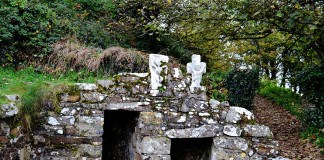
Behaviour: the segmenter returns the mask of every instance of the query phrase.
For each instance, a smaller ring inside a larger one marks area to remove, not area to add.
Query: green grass
[[[16,94],[21,95],[26,92],[31,88],[36,86],[40,86],[42,84],[70,84],[78,82],[94,82],[99,78],[103,78],[93,74],[85,71],[75,72],[72,71],[64,74],[57,74],[53,75],[49,74],[45,74],[35,71],[35,69],[30,67],[27,68],[22,70],[17,71],[13,71],[15,70],[11,68],[0,68],[0,102],[4,102],[4,95],[12,94]]]
[[[269,99],[275,103],[283,107],[287,110],[292,114],[298,117],[298,118],[302,118],[303,111],[301,107],[302,100],[300,96],[289,89],[277,86],[275,81],[263,80],[262,79],[259,93],[260,95],[265,97]]]
[[[5,97],[5,95],[16,94],[21,96],[21,103],[17,104],[20,111],[17,120],[12,124],[13,126],[20,125],[24,125],[25,128],[31,132],[34,124],[37,124],[37,117],[43,106],[44,102],[51,101],[52,106],[54,107],[54,111],[60,111],[58,106],[59,102],[57,96],[61,93],[65,92],[69,92],[70,89],[75,90],[74,83],[79,82],[83,82],[92,83],[99,79],[104,78],[96,74],[85,71],[75,72],[71,71],[64,74],[53,74],[55,75],[41,73],[37,71],[32,67],[28,67],[25,69],[17,71],[11,68],[0,68],[0,105],[3,104],[8,103],[8,101]]]

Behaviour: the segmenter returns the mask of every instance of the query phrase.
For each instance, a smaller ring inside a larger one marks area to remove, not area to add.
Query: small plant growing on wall
[[[228,92],[228,99],[230,104],[233,105],[243,107],[249,110],[252,110],[252,104],[255,93],[259,86],[259,73],[258,69],[252,68],[254,69],[250,69],[243,67],[239,67],[241,68],[235,68],[229,72],[229,73],[226,78],[225,83],[225,87],[227,88]]]

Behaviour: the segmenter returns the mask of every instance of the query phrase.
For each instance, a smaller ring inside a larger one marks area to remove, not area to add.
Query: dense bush
[[[304,69],[300,72],[299,73],[297,77],[298,81],[298,84],[300,88],[300,92],[303,93],[303,97],[310,103],[312,103],[318,107],[324,107],[324,65],[320,65],[322,66],[318,66],[308,67]]]
[[[281,106],[282,106],[292,114],[300,118],[301,118],[302,114],[302,111],[300,107],[301,103],[301,96],[295,93],[290,89],[288,89],[281,87],[277,86],[277,82],[276,81],[262,80],[259,92],[260,95],[266,97],[270,100]]]
[[[249,110],[252,110],[252,105],[256,90],[258,89],[259,85],[259,73],[258,69],[246,69],[234,68],[236,69],[231,70],[227,76],[225,81],[225,85],[228,91],[228,96],[230,104],[238,106],[243,107]]]
[[[0,61],[1,64],[13,63],[17,63],[24,59],[29,59],[33,57],[43,57],[51,51],[50,44],[56,41],[60,38],[59,34],[64,34],[53,28],[59,27],[55,22],[56,16],[55,12],[46,5],[39,3],[33,5],[29,4],[26,4],[26,7],[22,6],[18,6],[3,2],[0,8],[0,56],[1,54]]]

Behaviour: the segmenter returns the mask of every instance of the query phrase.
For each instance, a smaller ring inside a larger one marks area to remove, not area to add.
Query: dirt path
[[[304,140],[300,136],[301,126],[301,122],[297,118],[281,107],[268,100],[267,99],[257,95],[254,100],[254,112],[256,119],[257,123],[266,125],[270,127],[274,135],[274,139],[278,141],[281,155],[284,157],[292,159],[310,159],[319,160],[324,159],[324,155],[320,153],[320,149],[316,147],[312,144]]]

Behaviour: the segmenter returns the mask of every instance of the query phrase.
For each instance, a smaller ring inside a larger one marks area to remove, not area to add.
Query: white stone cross
[[[190,73],[192,76],[192,82],[190,87],[190,91],[193,92],[195,88],[199,88],[203,90],[205,89],[204,87],[200,86],[201,80],[202,82],[202,77],[203,73],[206,73],[206,64],[205,62],[201,62],[201,58],[200,55],[194,55],[196,54],[192,55],[192,62],[187,64],[187,73]]]
[[[156,54],[150,54],[149,57],[149,67],[151,75],[151,93],[152,95],[156,95],[158,92],[159,87],[163,87],[162,86],[161,82],[163,81],[165,77],[161,76],[161,73],[165,72],[164,73],[165,76],[167,73],[167,64],[169,60],[169,57],[167,56]]]

